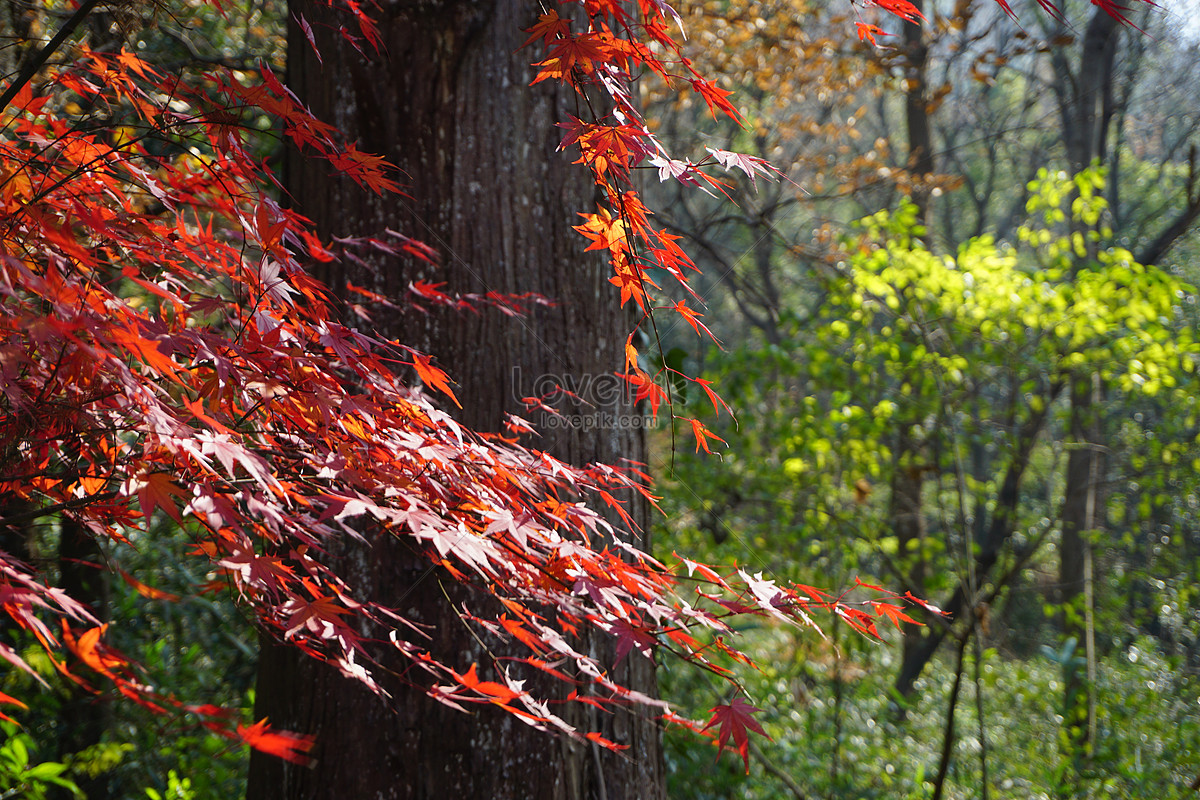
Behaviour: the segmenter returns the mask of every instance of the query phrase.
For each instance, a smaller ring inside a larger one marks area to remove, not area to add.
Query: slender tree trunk
[[[103,555],[98,543],[82,524],[67,516],[60,519],[60,536],[58,556],[61,589],[71,597],[85,604],[98,619],[104,620],[109,618],[109,594],[103,562]],[[59,759],[98,744],[111,723],[110,706],[83,689],[68,685],[58,716],[60,735],[57,744],[57,755]],[[109,776],[100,774],[95,776],[81,775],[76,782],[90,800],[106,800],[111,797]],[[73,795],[65,791],[51,793],[65,800]]]
[[[630,323],[619,310],[602,264],[584,249],[571,227],[595,194],[589,176],[555,151],[560,137],[554,124],[575,112],[577,98],[546,82],[530,88],[532,52],[518,52],[538,7],[512,0],[381,2],[382,54],[360,55],[338,32],[339,21],[310,2],[290,2],[289,84],[317,115],[337,125],[366,151],[384,154],[401,168],[408,198],[376,197],[333,175],[322,164],[289,157],[285,178],[299,208],[316,222],[322,235],[378,234],[390,227],[434,246],[442,255],[441,267],[379,257],[371,270],[330,272],[322,276],[337,289],[351,281],[396,298],[413,280],[445,281],[449,292],[537,292],[558,304],[518,321],[499,314],[395,313],[375,321],[384,334],[434,354],[458,382],[462,423],[481,430],[498,430],[505,412],[523,411],[516,398],[531,395],[541,375],[588,387],[595,408],[561,410],[580,427],[547,427],[535,445],[574,463],[644,460],[644,439],[624,392],[597,390],[618,365]],[[664,795],[659,724],[634,712],[568,718],[629,747],[620,755],[537,732],[510,715],[486,707],[469,715],[443,707],[400,676],[386,687],[394,695],[390,706],[288,647],[266,646],[261,661],[256,712],[280,726],[317,735],[315,768],[299,768],[256,754],[252,759],[247,797],[257,800],[473,798],[546,800],[658,798]],[[487,638],[477,639],[456,616],[455,607],[464,603],[480,616],[494,609],[486,597],[427,570],[429,562],[395,537],[376,540],[370,551],[348,550],[340,556],[361,586],[431,627],[433,649],[463,669],[478,661],[482,677],[505,652]],[[653,664],[633,652],[611,673],[624,684],[653,694]],[[527,685],[563,695],[569,688],[532,674]],[[301,15],[312,27],[322,63],[296,25]],[[611,647],[597,638],[584,645],[611,665]]]
[[[930,444],[926,432],[918,432],[921,413],[899,425],[895,441],[888,513],[891,527],[896,537],[907,590],[921,597],[925,596],[925,569],[926,529],[924,511],[925,470],[929,460]],[[909,150],[907,167],[912,176],[913,187],[911,199],[918,209],[917,221],[926,231],[921,238],[929,246],[929,193],[927,182],[934,170],[927,92],[928,48],[926,33],[921,25],[905,22],[903,26],[905,86],[905,118]],[[902,664],[910,664],[921,657],[917,651],[922,643],[913,637],[904,637]],[[901,335],[915,339],[917,335],[907,325]],[[919,14],[922,10],[922,0],[916,0],[914,6]],[[900,716],[904,715],[904,707],[900,705],[895,708]],[[925,376],[915,376],[918,382]]]
[[[931,128],[929,116],[928,69],[929,48],[926,38],[925,25],[905,21],[902,26],[904,39],[905,115],[909,149],[908,168],[914,180],[914,188],[911,199],[917,205],[919,223],[929,228],[929,189],[927,182],[935,169]],[[914,0],[913,5],[918,13],[923,12],[923,0]]]
[[[1100,452],[1101,434],[1098,422],[1100,385],[1097,374],[1074,375],[1070,398],[1071,437],[1074,444],[1067,461],[1060,547],[1060,594],[1063,641],[1074,639],[1086,670],[1065,664],[1064,707],[1065,748],[1078,769],[1089,751],[1094,719],[1094,700],[1092,694],[1095,658],[1091,614],[1091,531],[1096,528],[1101,510],[1097,495],[1103,460]],[[1072,171],[1077,173],[1097,162],[1103,165],[1108,158],[1107,135],[1115,111],[1113,97],[1115,58],[1120,39],[1120,26],[1114,18],[1097,8],[1084,33],[1078,69],[1073,76],[1062,53],[1054,57],[1063,134]],[[1095,256],[1083,222],[1075,221],[1072,229],[1084,235],[1090,253],[1076,265],[1076,270],[1089,267]]]
[[[1096,9],[1084,33],[1078,70],[1073,74],[1067,63],[1066,49],[1055,50],[1053,60],[1056,76],[1055,92],[1058,97],[1063,134],[1072,171],[1076,173],[1086,168],[1097,158],[1102,164],[1108,159],[1107,138],[1109,124],[1115,112],[1113,84],[1116,52],[1120,41],[1120,24],[1101,9]]]
[[[941,800],[944,793],[946,779],[953,755],[956,738],[956,714],[964,670],[965,652],[972,633],[966,630],[960,641],[956,658],[955,676],[947,703],[946,720],[943,730],[943,740],[937,771],[934,778],[931,800]]]
[[[900,569],[904,571],[905,589],[920,597],[925,597],[926,557],[926,528],[923,504],[923,487],[925,479],[925,464],[918,460],[928,448],[922,443],[915,442],[912,433],[913,423],[904,420],[899,427],[897,432],[888,512],[892,530],[897,540]],[[924,642],[914,636],[905,636],[902,641],[902,664],[908,664],[919,658],[918,650]],[[900,717],[904,715],[903,706],[896,709]]]
[[[1060,582],[1063,638],[1076,642],[1075,653],[1081,660],[1065,667],[1064,714],[1067,754],[1080,765],[1089,753],[1095,719],[1093,688],[1095,673],[1094,630],[1092,620],[1092,535],[1102,520],[1099,487],[1104,460],[1099,445],[1101,437],[1098,416],[1101,410],[1099,375],[1092,374],[1076,380],[1071,396],[1071,434],[1074,446],[1068,457],[1060,550]]]

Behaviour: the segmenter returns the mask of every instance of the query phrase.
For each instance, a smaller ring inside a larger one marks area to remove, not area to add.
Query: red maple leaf
[[[185,491],[179,487],[169,473],[160,471],[144,472],[127,482],[126,493],[136,493],[144,514],[149,518],[156,509],[161,509],[173,520],[182,526],[183,522],[177,499],[185,500],[190,499]]]
[[[701,386],[713,406],[716,414],[720,415],[720,406],[722,406],[733,416],[732,410],[725,401],[710,388],[712,381],[702,378],[698,378],[691,381]]]
[[[540,37],[544,45],[549,46],[557,39],[568,36],[571,22],[567,19],[561,19],[555,10],[551,9],[547,13],[540,15],[538,23],[525,31],[531,34],[521,47],[526,47]]]
[[[859,609],[843,604],[837,604],[833,610],[853,628],[859,632],[877,639],[881,638],[879,634],[873,618],[867,613]]]
[[[929,612],[941,616],[949,616],[949,614],[941,609],[922,599],[917,597],[910,592],[905,592],[904,598],[919,606]]]
[[[735,107],[727,99],[733,92],[722,89],[712,82],[698,77],[690,81],[694,89],[705,101],[714,119],[716,118],[716,109],[718,108],[732,119],[740,123],[744,120]],[[905,0],[894,0],[898,2],[905,2]]]
[[[614,666],[620,662],[630,650],[636,647],[646,658],[651,656],[652,650],[657,643],[656,639],[644,630],[633,626],[626,619],[618,619],[612,625],[608,631],[618,638],[614,658]]]
[[[735,749],[742,757],[745,765],[746,774],[749,774],[748,730],[766,736],[765,732],[752,715],[762,710],[747,704],[742,697],[738,695],[730,704],[714,706],[711,710],[712,716],[701,732],[706,731],[714,725],[718,725],[718,757],[726,748],[731,738]]]
[[[646,373],[636,368],[632,373],[615,373],[633,386],[635,391],[635,401],[639,402],[647,398],[651,405],[651,413],[656,417],[660,404],[667,399],[665,391]]]
[[[479,680],[477,675],[476,664],[472,664],[466,673],[461,675],[452,671],[453,676],[465,687],[487,696],[495,703],[505,705],[521,696],[521,693],[497,682]]]

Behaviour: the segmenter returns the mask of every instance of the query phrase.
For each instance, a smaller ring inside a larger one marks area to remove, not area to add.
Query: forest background
[[[1196,148],[1200,53],[1181,9],[1128,9],[1130,28],[1097,7],[1066,5],[1060,17],[1028,7],[1014,20],[993,4],[917,5],[922,25],[884,22],[853,37],[856,19],[820,5],[728,3],[682,8],[688,57],[732,92],[745,126],[715,120],[700,97],[645,79],[639,103],[672,150],[746,152],[775,164],[785,179],[749,176],[724,193],[680,193],[652,172],[641,180],[662,224],[691,242],[714,345],[673,319],[637,345],[644,369],[667,384],[681,415],[698,417],[729,446],[708,455],[665,425],[651,432],[649,461],[667,513],[652,539],[661,559],[673,552],[840,592],[860,580],[920,596],[953,613],[952,622],[924,614],[925,630],[879,642],[833,617],[825,635],[759,620],[736,624],[756,665],[740,678],[770,739],[753,740],[750,776],[733,756],[720,757],[691,731],[668,729],[666,759],[671,797],[1184,796],[1200,772],[1197,472],[1200,468],[1195,379]],[[0,775],[10,796],[85,788],[90,797],[228,797],[243,793],[246,752],[203,726],[187,727],[134,706],[84,699],[31,645],[24,655],[52,686],[38,693],[30,675],[11,669],[0,690],[25,702],[0,747]],[[208,578],[177,554],[183,533],[166,518],[120,557],[127,576],[73,578],[104,607],[115,649],[137,654],[158,685],[251,715],[258,635],[229,597],[192,591]],[[84,32],[94,49],[128,47],[151,66],[216,63],[253,71],[259,57],[283,74],[285,8],[266,1],[245,3],[223,18],[202,5],[170,13],[122,5],[90,15]],[[730,699],[728,685],[667,662],[659,670],[662,694],[697,716]],[[9,3],[5,73],[63,17],[53,6]],[[7,549],[61,570],[103,555],[72,552],[62,525],[44,525]],[[737,418],[720,417],[702,384],[671,377],[676,371],[712,382]],[[283,156],[269,130],[250,142],[270,164]]]

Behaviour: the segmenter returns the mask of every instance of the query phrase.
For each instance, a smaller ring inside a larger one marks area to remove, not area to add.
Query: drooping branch
[[[1137,262],[1143,264],[1157,264],[1176,241],[1188,232],[1200,216],[1200,193],[1197,189],[1197,147],[1193,144],[1190,148],[1188,156],[1188,175],[1185,190],[1186,203],[1184,207],[1160,233],[1154,240],[1138,253]]]

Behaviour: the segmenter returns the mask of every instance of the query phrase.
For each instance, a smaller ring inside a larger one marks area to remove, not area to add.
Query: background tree
[[[940,607],[960,611],[957,630],[934,625],[907,639],[892,699],[955,695],[956,653],[946,665],[937,659],[948,639],[961,647],[966,678],[976,675],[977,707],[956,706],[957,733],[929,741],[928,716],[917,716],[906,740],[929,742],[928,777],[955,763],[956,740],[969,735],[981,756],[1010,769],[1014,758],[989,746],[989,739],[1008,735],[988,726],[986,674],[990,643],[1009,656],[1046,659],[1056,697],[1072,682],[1110,693],[1127,666],[1112,658],[1149,627],[1127,624],[1108,610],[1132,601],[1121,589],[1097,587],[1093,619],[1105,619],[1092,664],[1105,657],[1105,667],[1087,681],[1083,604],[1079,604],[1076,650],[1046,622],[1044,607],[1061,609],[1058,568],[1081,550],[1060,539],[1067,461],[1085,445],[1068,443],[1062,391],[1049,376],[1024,371],[1032,361],[1013,344],[986,355],[969,341],[952,344],[937,315],[902,329],[876,322],[891,340],[871,357],[874,334],[851,318],[828,330],[818,324],[863,242],[857,239],[814,268],[795,259],[812,229],[801,210],[774,220],[775,255],[769,262],[785,324],[768,337],[756,334],[756,319],[718,300],[710,311],[718,336],[731,344],[723,354],[682,335],[671,341],[677,363],[701,363],[742,409],[739,434],[758,446],[745,454],[726,454],[719,476],[686,456],[677,459],[668,499],[685,523],[672,542],[714,546],[714,559],[736,557],[803,577],[813,557],[829,575],[859,570],[939,598]],[[891,87],[853,116],[860,138],[845,137],[849,158],[894,153],[872,191],[844,184],[846,199],[924,192],[930,206],[925,238],[933,252],[957,258],[973,236],[990,233],[1010,243],[1030,215],[1031,179],[1049,164],[1070,168],[1055,85],[1074,98],[1079,82],[1054,71],[1057,62],[1077,76],[1083,50],[1052,17],[1039,18],[1037,36],[990,5],[925,7],[925,88],[934,159],[932,177],[923,182],[909,175],[905,48],[882,32],[869,32],[882,42],[880,84]],[[1173,80],[1195,49],[1187,43],[1116,33],[1109,132],[1108,209],[1087,224],[1112,235],[1085,241],[1081,265],[1092,248],[1121,247],[1156,258],[1188,276],[1187,220],[1191,213],[1186,110],[1159,127],[1155,108],[1190,109],[1195,100]],[[1108,390],[1088,448],[1100,437],[1110,462],[1078,492],[1123,529],[1142,492],[1142,478],[1153,471],[1152,485],[1191,485],[1168,456],[1150,461],[1114,420],[1156,421],[1134,438],[1169,438],[1177,453],[1192,451],[1187,396],[1142,375],[1155,394]],[[824,654],[793,642],[794,661],[778,670],[777,696],[806,704],[809,728],[841,733],[861,708],[854,736],[870,738],[872,680],[855,691],[844,678],[854,653]],[[838,747],[808,759],[770,745],[768,758],[801,787],[820,772],[838,789]],[[695,217],[731,266],[755,239],[736,214]],[[931,353],[1002,368],[992,374],[978,373],[959,394],[936,382],[923,358]],[[827,202],[827,218],[858,216],[849,205],[804,195],[821,174],[801,164],[793,170],[797,210]],[[1110,576],[1142,561],[1115,535],[1102,544],[1101,573]],[[1183,287],[1168,329],[1184,343],[1191,338],[1190,291]],[[1098,724],[1107,759],[1128,745],[1103,721]],[[1112,777],[1112,760],[1088,768],[1081,792]],[[1163,145],[1132,150],[1111,143],[1145,139],[1148,128],[1164,134]],[[898,291],[893,312],[904,318],[920,299]],[[1149,415],[1133,409],[1159,404],[1160,393],[1180,412]],[[1186,651],[1171,638],[1158,642],[1164,658],[1183,658]],[[990,703],[993,715],[1018,721],[995,709],[1014,707],[1011,694]],[[1148,581],[1169,586],[1182,575],[1170,569]],[[1067,19],[1090,21],[1092,8],[1066,10]],[[727,233],[703,226],[708,218],[729,220]],[[1064,748],[1067,764],[1086,749],[1078,742]],[[930,709],[943,722],[955,718],[945,704]],[[862,654],[862,666],[891,660],[886,656]],[[817,106],[811,96],[798,89],[795,104]],[[861,102],[856,98],[839,107],[844,120]],[[1174,252],[1151,247],[1166,232]],[[1169,587],[1163,609],[1182,607]],[[872,139],[876,129],[889,139],[882,148]],[[897,375],[897,364],[910,364],[912,375]],[[1021,416],[1035,402],[1047,411]],[[910,530],[902,547],[893,532]],[[1118,714],[1101,703],[1103,720]],[[864,788],[842,782],[849,796]],[[1056,733],[1045,741],[1057,752]],[[1161,76],[1147,64],[1167,66]]]

